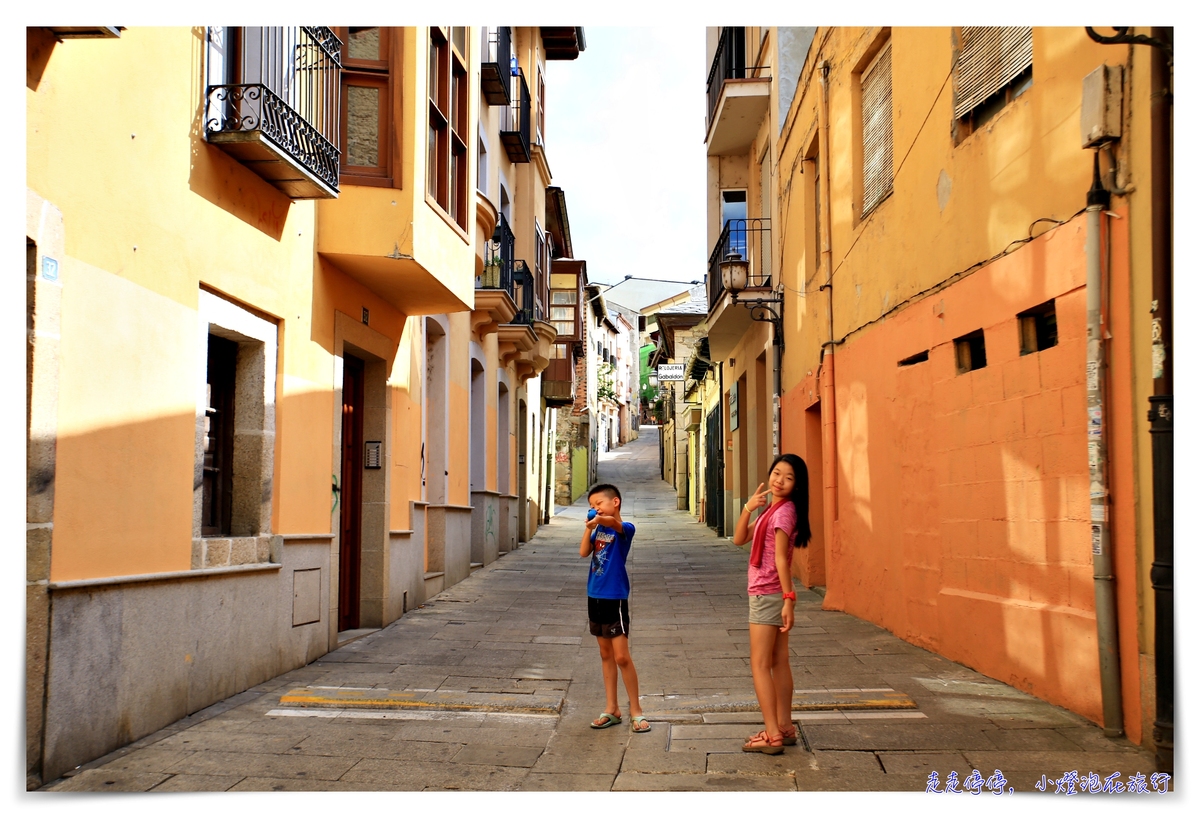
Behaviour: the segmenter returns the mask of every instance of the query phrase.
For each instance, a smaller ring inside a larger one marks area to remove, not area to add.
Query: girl
[[[791,720],[793,681],[789,660],[788,632],[794,623],[795,596],[790,569],[793,545],[806,547],[811,537],[808,510],[808,474],[804,460],[793,454],[780,454],[772,464],[768,479],[769,491],[761,484],[741,511],[732,541],[739,546],[752,541],[748,573],[750,657],[754,687],[766,729],[747,739],[742,751],[780,754],[784,745],[796,745],[797,731]],[[752,512],[765,506],[751,531],[749,523]]]

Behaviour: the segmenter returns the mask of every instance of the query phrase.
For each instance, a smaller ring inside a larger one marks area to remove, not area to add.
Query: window
[[[747,252],[745,228],[745,220],[747,216],[747,196],[745,190],[722,190],[721,195],[721,208],[722,230],[729,228],[730,234],[726,247],[728,253],[740,253],[743,258],[747,258]],[[730,222],[735,222],[731,228]]]
[[[955,68],[955,138],[959,143],[1032,85],[1032,27],[965,26],[957,30],[958,46]]]
[[[982,329],[954,339],[956,356],[957,372],[961,374],[986,367],[986,356],[984,336]]]
[[[231,532],[232,502],[233,495],[232,484],[234,413],[234,391],[238,343],[209,333],[207,361],[207,399],[205,409],[202,478],[202,509],[201,536],[229,536]]]
[[[391,68],[390,50],[391,30],[383,27],[348,27],[335,30],[345,44],[342,55],[341,134],[342,145],[341,172],[349,184],[391,185],[391,156],[394,131],[391,120]]]
[[[559,337],[578,338],[576,311],[578,297],[577,290],[553,289],[554,285],[564,283],[553,279],[572,279],[576,277],[557,274],[553,274],[552,279],[552,288],[550,292],[550,320],[554,325]]]
[[[545,124],[545,88],[543,70],[539,66],[537,74],[537,93],[538,97],[537,108],[537,144],[544,144]]]
[[[893,178],[891,45],[888,41],[861,75],[862,181],[862,203],[861,216],[865,217],[891,192]]]
[[[429,129],[427,151],[428,173],[428,194],[461,228],[466,229],[468,209],[467,184],[467,148],[465,140],[468,117],[468,86],[465,54],[467,33],[466,27],[454,27],[449,30],[431,26],[429,50]]]
[[[768,144],[764,149],[760,162],[759,215],[764,220],[768,220],[771,215],[771,180],[770,147]],[[765,241],[760,227],[759,241],[760,247],[756,249],[760,259],[758,280],[764,284],[769,284],[772,270],[772,247],[769,239]]]
[[[206,368],[197,374],[192,569],[269,561],[270,557],[275,427],[275,398],[278,325],[206,291],[199,291],[198,359]],[[232,548],[226,537],[237,541]]]
[[[1044,350],[1056,345],[1058,340],[1056,316],[1054,300],[1053,299],[1017,315],[1020,338],[1020,354],[1025,355]]]
[[[481,128],[481,132],[478,138],[478,154],[477,179],[477,190],[486,196],[488,192],[488,182],[487,148]]]

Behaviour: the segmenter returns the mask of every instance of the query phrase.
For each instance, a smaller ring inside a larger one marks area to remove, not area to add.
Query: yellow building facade
[[[1170,391],[1160,342],[1169,319],[1169,241],[1157,230],[1169,208],[1169,144],[1154,111],[1169,83],[1161,32],[1074,28],[820,28],[709,29],[709,344],[725,371],[726,509],[739,509],[777,450],[799,453],[809,466],[813,541],[792,568],[803,583],[824,588],[825,606],[862,616],[909,640],[1102,723],[1108,732],[1150,746],[1155,728],[1154,521],[1154,480],[1148,397]],[[1097,298],[1104,342],[1089,348],[1089,298]],[[1159,754],[1170,745],[1170,719],[1159,726]],[[784,346],[779,376],[771,374],[776,339]],[[1166,252],[1166,296],[1156,290]]]
[[[554,428],[538,377],[550,361],[557,330],[548,320],[550,263],[570,246],[564,200],[547,220],[549,176],[541,137],[525,139],[533,162],[480,164],[482,144],[497,161],[507,134],[534,124],[541,99],[488,104],[488,30],[477,27],[27,29],[28,520],[27,567],[27,767],[31,787],[382,626],[531,537],[547,514],[545,453]],[[546,59],[574,59],[582,48],[581,29],[513,29],[519,66],[541,77]],[[518,254],[533,272],[524,291],[479,280],[493,255],[499,214],[507,210]],[[522,315],[514,304],[540,288],[541,302]],[[511,180],[503,204],[496,173]],[[506,60],[504,85],[517,85]]]

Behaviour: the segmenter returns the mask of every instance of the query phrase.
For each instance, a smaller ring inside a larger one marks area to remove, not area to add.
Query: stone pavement
[[[599,477],[622,487],[624,517],[638,526],[631,557],[631,646],[652,731],[634,735],[628,730],[628,705],[621,687],[623,724],[600,731],[588,727],[605,703],[597,647],[586,626],[586,561],[577,556],[586,503],[564,509],[529,542],[393,623],[318,660],[183,719],[44,787],[53,790],[103,791],[441,790],[922,791],[935,770],[942,788],[954,770],[961,790],[975,769],[984,782],[1030,792],[1045,775],[1050,794],[1064,775],[1153,774],[1153,757],[1124,739],[1110,740],[1089,721],[896,638],[879,627],[839,612],[823,611],[818,593],[800,592],[791,646],[801,743],[774,757],[740,752],[743,738],[759,729],[748,662],[746,553],[676,508],[673,489],[658,478],[658,430],[644,427],[640,439],[602,458]]]

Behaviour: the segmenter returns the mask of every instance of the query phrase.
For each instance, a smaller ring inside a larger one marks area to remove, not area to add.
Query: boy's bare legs
[[[790,662],[788,639],[788,633],[779,633],[776,637],[773,656],[772,679],[775,687],[776,699],[776,716],[779,727],[784,731],[790,731],[794,726],[791,719],[794,683]]]
[[[642,715],[638,687],[638,679],[629,648],[628,637],[623,634],[610,640],[615,654],[615,663],[620,669],[621,676],[630,701],[630,717],[637,717]]]
[[[618,700],[617,683],[618,667],[630,700],[630,716],[638,716],[642,714],[638,692],[637,674],[629,650],[627,637],[623,635],[611,638],[597,637],[601,658],[606,697],[605,712],[619,719],[621,715]],[[596,724],[601,720],[597,719],[592,724]]]
[[[602,664],[602,673],[605,687],[606,701],[604,712],[616,718],[621,718],[617,694],[617,679],[618,667],[615,658],[613,638],[597,637]],[[601,719],[596,719],[592,724],[598,724]]]
[[[766,733],[772,737],[781,735],[781,727],[778,715],[779,700],[781,696],[777,691],[777,681],[772,674],[776,661],[776,649],[780,636],[778,626],[750,623],[750,661],[756,697],[762,714]],[[791,686],[789,682],[788,689],[788,698],[790,702]],[[791,675],[789,667],[788,672],[789,680]]]

